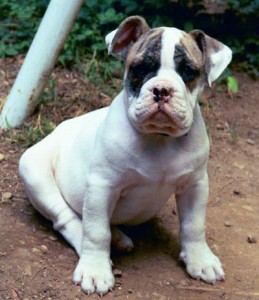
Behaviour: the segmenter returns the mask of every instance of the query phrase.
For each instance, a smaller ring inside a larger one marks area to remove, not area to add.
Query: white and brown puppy
[[[132,241],[114,226],[121,224],[132,225],[142,223],[153,217],[161,208],[173,193],[176,197],[180,221],[180,235],[181,251],[180,256],[185,263],[190,276],[212,283],[224,279],[224,274],[220,261],[209,248],[205,239],[205,215],[208,189],[207,163],[209,152],[209,143],[206,130],[197,100],[206,83],[210,84],[219,77],[231,60],[231,49],[197,29],[188,34],[178,29],[165,27],[150,29],[143,17],[134,16],[124,20],[117,30],[107,36],[106,41],[110,53],[116,57],[125,60],[124,88],[110,106],[64,122],[60,125],[46,138],[25,152],[20,161],[19,170],[31,202],[36,209],[53,222],[54,226],[75,249],[80,258],[73,277],[74,282],[80,284],[84,292],[106,294],[114,285],[110,256],[110,244],[112,239],[120,249],[130,250],[133,246]]]

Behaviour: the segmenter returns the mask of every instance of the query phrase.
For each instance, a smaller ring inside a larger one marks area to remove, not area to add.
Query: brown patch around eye
[[[160,58],[161,52],[161,41],[163,30],[164,29],[151,29],[140,37],[138,41],[133,45],[128,55],[126,62],[126,69],[128,69],[134,62],[135,61],[141,61],[146,56],[147,50],[148,52],[151,48],[153,52],[153,56],[159,56]]]
[[[176,70],[186,84],[187,88],[191,91],[196,87],[198,82],[201,78],[203,70],[203,57],[201,52],[198,46],[189,34],[184,34],[184,37],[181,39],[179,44],[175,46],[175,51],[174,58],[176,66]]]
[[[127,88],[134,96],[138,96],[140,90],[144,83],[156,75],[160,66],[161,46],[162,32],[164,31],[161,29],[152,29],[142,35],[140,39],[132,46],[131,50],[128,55],[126,63],[126,73],[125,84]]]

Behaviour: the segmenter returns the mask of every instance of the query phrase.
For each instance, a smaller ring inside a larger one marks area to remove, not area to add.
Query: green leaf
[[[228,88],[231,93],[237,93],[238,91],[238,83],[235,77],[231,76],[228,76],[227,79],[227,84]]]
[[[19,54],[17,50],[14,46],[10,45],[11,46],[6,46],[5,50],[5,54],[9,56],[14,56]]]
[[[191,32],[189,31],[193,30],[193,23],[190,21],[186,21],[184,25],[184,30],[187,32]]]

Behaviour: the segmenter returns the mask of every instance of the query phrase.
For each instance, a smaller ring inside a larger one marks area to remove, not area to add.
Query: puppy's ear
[[[107,35],[105,39],[107,48],[108,48],[108,53],[120,59],[125,60],[129,51],[131,47],[139,38],[142,34],[149,30],[149,27],[146,22],[142,17],[136,16],[126,18],[120,25],[119,28],[113,31]]]
[[[112,45],[111,47],[113,39],[118,30],[119,29],[116,29],[114,30],[108,34],[106,35],[105,40],[106,46],[108,50],[108,54],[111,54],[112,49]]]
[[[222,43],[217,40],[210,37],[200,30],[194,30],[189,33],[194,39],[198,45],[200,49],[203,54],[204,65],[208,83],[211,87],[211,83],[215,81],[222,73],[231,61],[232,57],[232,53],[231,49]]]

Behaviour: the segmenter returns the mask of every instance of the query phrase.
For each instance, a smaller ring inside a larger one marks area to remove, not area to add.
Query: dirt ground
[[[224,86],[206,90],[201,100],[203,111],[211,141],[211,152],[209,164],[210,188],[210,195],[207,212],[207,223],[206,232],[209,245],[222,261],[226,275],[226,280],[213,286],[189,278],[182,263],[178,259],[180,249],[177,241],[178,219],[174,199],[170,200],[157,217],[146,224],[134,228],[126,229],[136,245],[132,254],[123,255],[112,251],[112,258],[116,275],[116,286],[113,292],[105,296],[106,299],[189,299],[193,300],[240,299],[259,299],[259,118],[259,84],[251,79],[245,74],[235,74],[239,82],[239,93],[231,97]],[[78,259],[72,248],[51,228],[51,224],[38,214],[30,205],[17,173],[17,163],[24,149],[16,140],[18,130],[13,132],[0,132],[0,281],[0,299],[25,300],[31,299],[62,300],[86,299],[87,297],[80,289],[72,284],[72,275]],[[96,88],[84,79],[79,72],[65,70],[56,70],[53,76],[56,82],[55,101],[40,107],[36,115],[26,122],[33,125],[36,118],[45,115],[54,123],[104,105],[109,101],[109,97],[103,94],[102,88]],[[20,66],[21,58],[0,60],[0,102],[6,97]],[[96,294],[88,298],[100,298]]]

